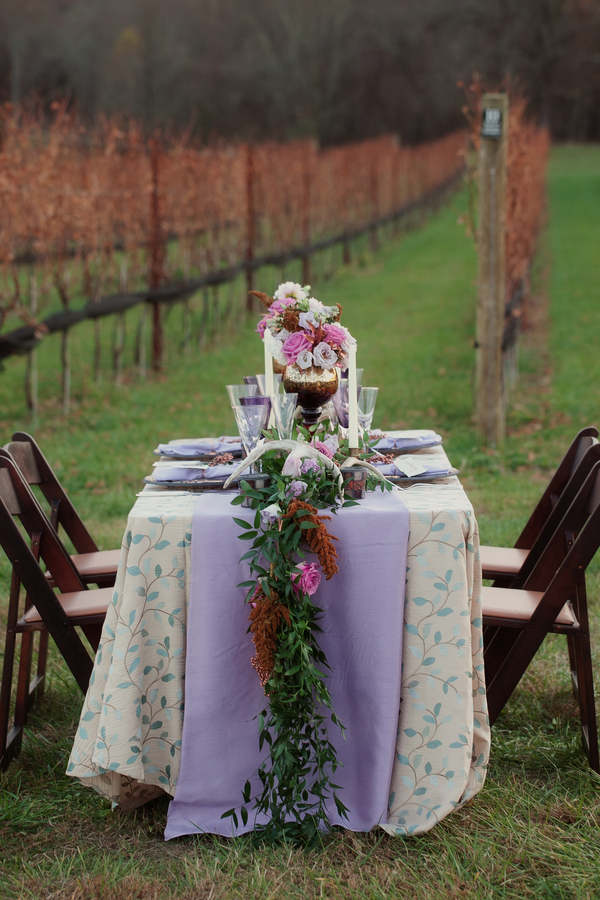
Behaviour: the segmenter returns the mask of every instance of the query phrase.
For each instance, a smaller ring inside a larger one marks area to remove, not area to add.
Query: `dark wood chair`
[[[494,586],[482,588],[485,668],[490,724],[494,723],[547,635],[551,633],[565,634],[567,638],[573,691],[579,705],[583,744],[591,769],[600,772],[585,576],[586,569],[600,545],[600,462],[596,462],[587,475],[573,500],[566,509],[556,506],[563,514],[529,572],[519,573],[518,580],[508,588]]]
[[[115,580],[120,554],[120,549],[100,551],[54,472],[33,437],[25,433],[15,432],[12,442],[5,446],[4,451],[9,453],[16,463],[28,484],[39,486],[50,507],[50,520],[57,531],[62,527],[76,550],[73,560],[84,582],[103,586],[112,586]]]
[[[72,560],[14,462],[6,455],[0,459],[0,542],[12,566],[12,574],[0,695],[0,768],[4,768],[19,751],[29,709],[43,691],[45,677],[48,635],[52,636],[83,693],[87,688],[94,662],[74,626],[80,626],[93,649],[97,649],[106,612],[113,593],[112,588],[89,590],[81,578]],[[12,728],[9,734],[17,638],[21,636]],[[47,567],[60,593],[56,593],[40,565],[40,558]],[[39,632],[36,675],[31,678],[35,652],[34,637]],[[15,520],[16,516],[20,520],[22,530]],[[23,529],[29,538],[29,542],[24,538]]]
[[[560,496],[568,488],[570,480],[591,447],[598,444],[598,428],[589,425],[577,434],[513,547],[509,548],[484,545],[480,546],[480,554],[483,578],[495,580],[497,586],[509,586],[527,559],[529,553]]]

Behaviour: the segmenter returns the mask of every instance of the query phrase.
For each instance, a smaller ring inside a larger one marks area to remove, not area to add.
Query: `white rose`
[[[319,323],[319,319],[313,310],[306,312],[301,312],[299,315],[299,323],[300,327],[310,330],[309,325],[313,325],[318,328]]]
[[[323,341],[316,346],[313,351],[314,362],[316,366],[319,366],[326,369],[330,369],[334,367],[338,360],[336,352],[332,349],[330,345]]]
[[[319,301],[314,298],[308,298],[309,309],[318,312],[322,312],[324,308],[323,304]]]
[[[307,350],[302,350],[298,355],[296,361],[296,365],[302,369],[306,369],[313,365],[313,354]]]
[[[346,336],[345,340],[342,342],[341,347],[344,351],[348,351],[352,347],[356,346],[358,341],[353,337],[345,326],[341,326],[345,332]]]
[[[276,336],[266,329],[264,337],[265,346],[269,354],[279,363],[283,365],[287,365],[287,361],[282,349],[282,342],[280,338],[281,332]],[[285,336],[287,337],[287,331]]]

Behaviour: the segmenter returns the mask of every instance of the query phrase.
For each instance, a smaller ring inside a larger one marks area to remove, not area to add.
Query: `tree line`
[[[587,140],[600,139],[600,0],[362,0],[105,0],[2,0],[0,7],[0,97],[15,104],[34,94],[45,105],[66,95],[84,118],[93,119],[103,112],[127,111],[150,127],[188,127],[202,141],[216,136],[246,140],[287,139],[312,136],[324,146],[394,132],[407,144],[430,140],[462,125],[460,80],[468,81],[475,70],[492,89],[508,81],[529,99],[530,109],[557,139]]]

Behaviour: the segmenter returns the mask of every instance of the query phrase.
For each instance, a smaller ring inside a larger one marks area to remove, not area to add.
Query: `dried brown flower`
[[[287,308],[284,312],[282,317],[283,327],[286,328],[288,332],[293,333],[300,330],[299,319],[299,313],[291,309]]]
[[[289,504],[287,513],[281,518],[285,519],[294,516],[297,510],[302,509],[306,511],[306,515],[294,517],[298,524],[305,521],[311,522],[318,527],[311,529],[306,529],[303,536],[309,547],[317,556],[327,580],[339,571],[336,561],[338,557],[332,542],[339,539],[329,533],[325,521],[331,521],[331,516],[320,514],[316,508],[305,502],[294,498]]]
[[[271,306],[274,301],[273,297],[270,296],[264,292],[255,291],[255,290],[249,291],[249,295],[257,298],[263,305],[267,309]]]
[[[290,625],[290,618],[289,611],[285,605],[279,602],[278,593],[271,587],[271,596],[267,597],[261,588],[257,588],[252,601],[252,607],[249,617],[251,624],[250,628],[256,649],[255,655],[251,661],[252,667],[257,671],[262,688],[266,685],[271,675],[274,666],[277,643],[277,634],[282,618]]]

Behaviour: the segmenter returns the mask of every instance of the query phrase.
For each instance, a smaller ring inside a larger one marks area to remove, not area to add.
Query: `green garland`
[[[270,484],[262,489],[253,489],[248,482],[242,482],[242,493],[231,502],[237,505],[250,496],[255,513],[253,524],[238,518],[233,519],[243,531],[238,538],[251,542],[251,548],[241,558],[249,563],[252,579],[239,585],[247,588],[246,602],[250,607],[250,619],[264,618],[261,649],[258,635],[253,636],[258,651],[253,663],[261,678],[268,701],[258,717],[259,748],[268,748],[268,755],[260,765],[257,773],[261,788],[254,798],[249,780],[242,791],[243,803],[239,809],[242,824],[248,824],[250,803],[255,814],[267,817],[268,823],[254,827],[258,838],[272,843],[289,842],[310,846],[317,844],[331,827],[327,821],[326,804],[332,797],[340,817],[347,818],[347,809],[336,792],[341,788],[332,781],[339,764],[328,734],[326,711],[332,723],[343,732],[344,726],[335,714],[326,681],[327,660],[318,642],[319,621],[323,612],[313,602],[308,592],[298,588],[308,531],[318,526],[308,520],[306,508],[294,509],[293,500],[300,500],[318,510],[358,505],[352,499],[340,504],[337,481],[332,471],[322,467],[302,473],[299,477],[305,486],[298,495],[298,476],[282,475],[284,460],[279,451],[270,451],[261,456],[262,471],[270,476]],[[267,654],[272,653],[272,665],[260,664],[258,649]],[[236,808],[223,813],[238,827],[239,821]],[[333,461],[340,461],[348,456],[341,445]],[[310,440],[309,432],[299,428],[302,438]]]

